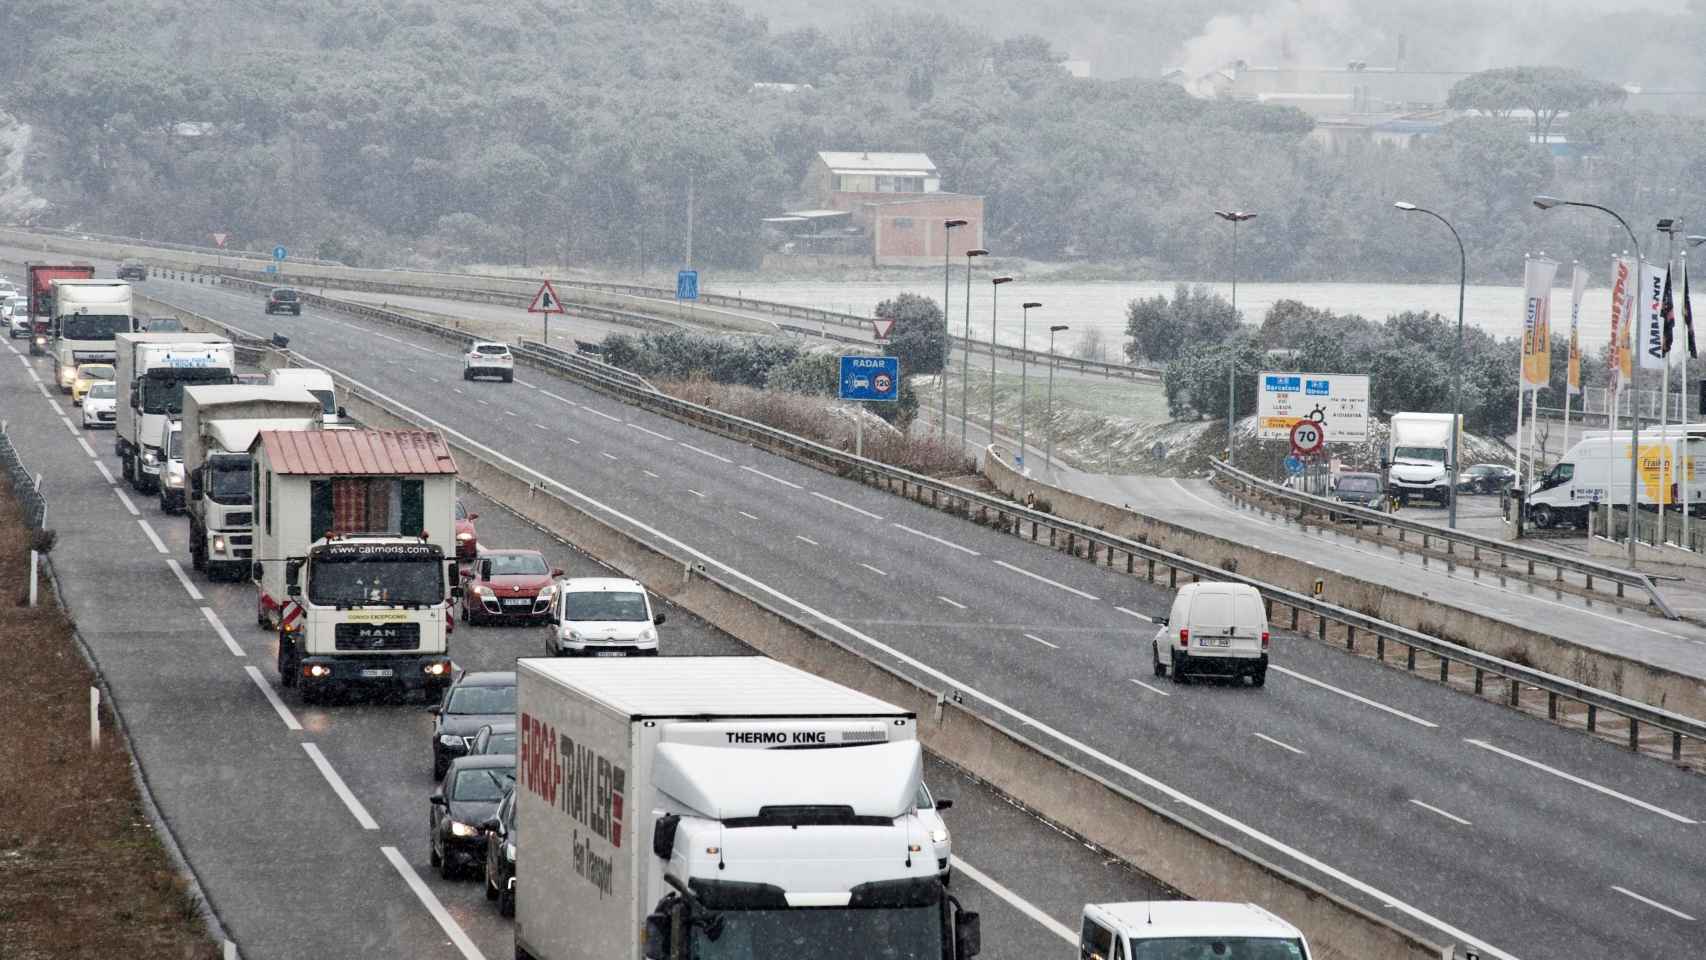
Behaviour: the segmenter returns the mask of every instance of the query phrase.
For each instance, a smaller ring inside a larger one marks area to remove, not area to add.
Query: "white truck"
[[[1387,471],[1387,494],[1403,503],[1413,499],[1432,500],[1444,506],[1450,499],[1450,471],[1457,468],[1458,458],[1451,448],[1453,414],[1404,412],[1391,414],[1389,437],[1384,466]],[[1462,430],[1460,422],[1458,431],[1461,443]]]
[[[79,363],[114,362],[116,334],[136,331],[130,283],[124,281],[104,279],[53,279],[51,283],[51,349],[54,365],[54,379],[61,392],[69,393]],[[121,384],[121,411],[123,389]]]
[[[915,714],[761,656],[649,659],[522,659],[517,662],[517,818],[526,828],[517,845],[515,956],[539,960],[686,960],[690,958],[763,958],[967,960],[980,950],[980,919],[950,896],[939,877],[929,830],[914,805],[923,774]]]
[[[344,421],[343,410],[336,402],[334,381],[329,373],[321,369],[310,367],[291,367],[273,369],[267,373],[267,383],[276,386],[289,386],[306,390],[320,401],[322,406],[322,421],[328,425],[338,425]]]
[[[115,335],[115,381],[119,392],[114,444],[124,477],[141,493],[156,490],[165,460],[166,423],[181,416],[182,393],[185,386],[231,384],[235,379],[234,345],[227,339],[216,335],[175,332],[123,332]]]
[[[1532,484],[1524,501],[1528,522],[1544,529],[1566,523],[1585,528],[1591,504],[1598,501],[1613,505],[1627,505],[1630,495],[1630,433],[1591,435],[1572,446],[1562,459]],[[1686,492],[1689,504],[1706,503],[1706,475],[1698,468],[1706,466],[1706,435],[1697,427],[1686,435],[1678,432],[1662,438],[1657,430],[1642,433],[1637,495],[1639,505],[1656,509],[1661,503],[1673,508],[1682,503]]]
[[[190,386],[184,389],[180,430],[184,486],[182,494],[189,524],[189,550],[193,567],[213,578],[241,579],[249,572],[252,555],[253,508],[251,447],[261,430],[309,429],[320,423],[321,401],[298,387],[235,385]],[[169,443],[167,475],[171,472]]]
[[[255,501],[253,576],[257,584],[257,621],[279,631],[278,666],[283,686],[300,687],[304,701],[314,702],[328,689],[375,685],[436,699],[450,683],[452,665],[448,652],[450,598],[459,596],[453,548],[456,465],[442,436],[429,431],[315,430],[261,430],[249,451],[253,461],[252,494]]]

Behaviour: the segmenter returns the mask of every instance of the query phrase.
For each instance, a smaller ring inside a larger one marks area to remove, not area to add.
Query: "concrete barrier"
[[[448,434],[461,481],[543,529],[593,555],[764,654],[916,711],[925,746],[1039,813],[1193,898],[1256,901],[1302,928],[1324,960],[1438,960],[1452,956],[1451,949],[1430,942],[1164,810],[1083,764],[954,701],[950,694],[880,663],[843,641],[795,618],[748,584],[679,556],[641,531],[627,529]],[[381,428],[440,428],[438,424],[405,417],[355,384],[342,382],[348,411],[362,423]],[[277,351],[265,363],[269,368],[290,362]]]

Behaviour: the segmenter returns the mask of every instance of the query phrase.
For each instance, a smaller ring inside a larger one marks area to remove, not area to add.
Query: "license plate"
[[[503,601],[503,605],[507,607],[530,607],[533,602],[531,599],[507,599]]]
[[[1203,637],[1199,639],[1199,646],[1207,647],[1211,646],[1220,647],[1229,647],[1231,638],[1229,637]]]
[[[360,675],[365,678],[386,678],[394,676],[393,670],[389,668],[370,668],[360,670]]]
[[[624,651],[616,650],[597,650],[593,654],[598,657],[608,657],[623,656],[625,655]]]

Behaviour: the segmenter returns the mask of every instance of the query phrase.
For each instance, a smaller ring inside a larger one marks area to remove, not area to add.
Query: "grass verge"
[[[44,578],[37,608],[27,607],[29,532],[7,487],[0,485],[0,584],[11,585],[0,598],[0,656],[22,669],[0,700],[0,728],[11,732],[0,748],[0,904],[0,956],[13,960],[128,957],[212,960],[220,955],[203,922],[198,899],[175,871],[148,819],[131,773],[130,756],[109,712],[102,709],[100,747],[90,748],[88,694],[96,679],[76,649],[71,622],[56,602]]]

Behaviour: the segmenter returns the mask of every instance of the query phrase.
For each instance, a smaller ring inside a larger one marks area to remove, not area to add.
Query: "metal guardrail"
[[[45,529],[47,515],[47,503],[40,491],[39,478],[31,473],[11,442],[4,422],[0,420],[0,467],[7,475],[13,492],[18,501],[28,528],[38,531]]]
[[[1515,573],[1538,582],[1563,582],[1567,573],[1582,576],[1584,589],[1597,592],[1599,583],[1615,585],[1616,597],[1625,597],[1625,587],[1645,591],[1649,602],[1668,619],[1679,619],[1647,574],[1507,541],[1444,528],[1290,489],[1255,476],[1217,460],[1211,460],[1214,471],[1247,497],[1254,493],[1295,505],[1299,520],[1311,513],[1328,518],[1347,518],[1359,526],[1373,525],[1382,537],[1386,529],[1394,530],[1397,543],[1407,543],[1409,535],[1417,535],[1421,550],[1428,550],[1436,540],[1444,544],[1446,555],[1455,556],[1459,547],[1469,548],[1473,560],[1479,561],[1485,553],[1497,556],[1499,569],[1510,571],[1512,559],[1524,566]],[[1549,579],[1536,574],[1536,566],[1550,568],[1554,573]]]
[[[233,259],[250,259],[271,262],[270,251],[250,251],[176,243],[162,240],[150,240],[49,227],[22,225],[6,225],[13,229],[74,241],[88,241],[196,253],[211,256],[220,256]],[[290,262],[327,266],[342,267],[346,265],[338,261],[313,258],[293,257]]]

